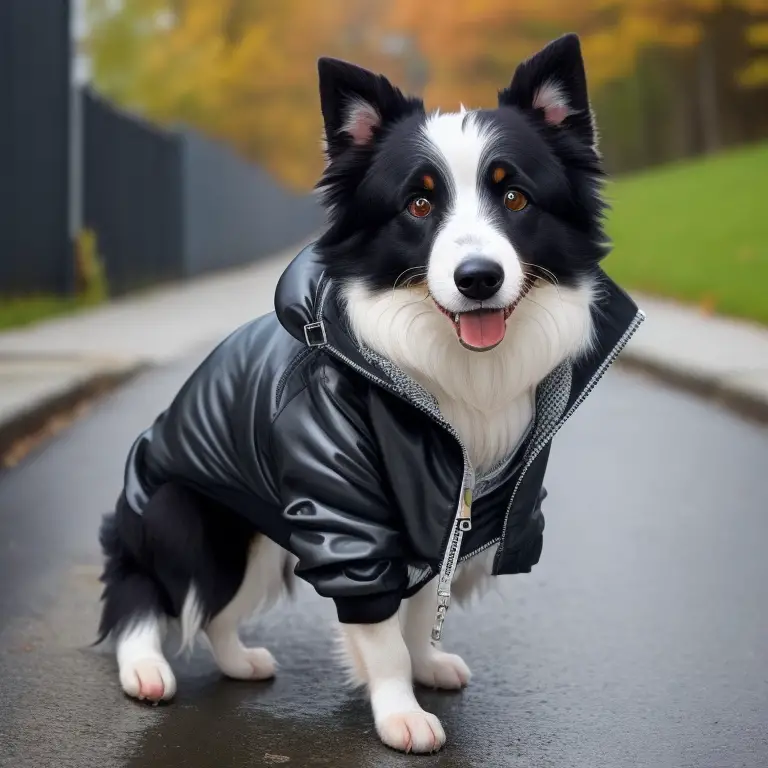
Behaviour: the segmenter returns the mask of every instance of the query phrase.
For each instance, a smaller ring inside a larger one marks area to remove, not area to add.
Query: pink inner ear
[[[552,125],[560,125],[572,112],[562,88],[557,82],[549,81],[536,91],[533,102],[533,107],[544,111],[544,115],[546,122]]]
[[[372,138],[374,129],[380,125],[381,121],[381,117],[375,108],[366,102],[360,101],[351,103],[347,117],[341,129],[341,131],[350,135],[354,143],[358,145],[363,145],[368,143]]]
[[[559,125],[567,118],[570,113],[568,106],[552,106],[554,107],[544,108],[545,118],[546,122],[553,125]]]

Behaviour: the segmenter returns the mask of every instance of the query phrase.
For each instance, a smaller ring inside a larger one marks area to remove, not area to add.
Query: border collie
[[[220,344],[186,382],[168,409],[132,445],[117,509],[104,519],[100,537],[106,558],[101,638],[114,637],[122,689],[130,696],[154,703],[174,697],[177,682],[161,648],[169,620],[179,621],[185,647],[202,635],[224,675],[258,681],[273,676],[276,664],[268,649],[245,647],[237,634],[241,621],[273,605],[297,575],[336,603],[345,662],[354,683],[366,686],[379,738],[394,749],[421,753],[439,750],[446,738],[441,723],[417,703],[412,684],[458,690],[471,680],[466,662],[440,647],[450,602],[483,591],[495,575],[530,571],[541,553],[543,480],[551,438],[591,391],[642,320],[642,314],[598,266],[608,250],[603,230],[602,171],[578,38],[567,34],[519,66],[493,109],[430,112],[378,75],[334,59],[319,60],[327,165],[318,186],[330,220],[320,239],[297,257],[279,281],[274,312],[245,325]]]

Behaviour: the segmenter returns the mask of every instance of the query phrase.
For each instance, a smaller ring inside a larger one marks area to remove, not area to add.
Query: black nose
[[[504,280],[504,269],[497,263],[487,258],[474,256],[466,259],[458,266],[454,273],[454,281],[459,291],[467,298],[479,301],[487,300],[494,296],[500,288]]]

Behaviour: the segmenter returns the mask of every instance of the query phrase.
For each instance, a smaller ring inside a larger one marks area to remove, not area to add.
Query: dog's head
[[[503,341],[510,316],[538,280],[570,289],[585,283],[606,251],[602,226],[601,167],[578,37],[569,34],[553,42],[518,67],[509,86],[500,91],[497,109],[426,114],[422,101],[405,95],[385,78],[341,61],[324,58],[319,63],[321,105],[325,124],[327,167],[318,185],[330,215],[330,226],[318,244],[331,276],[362,286],[369,292],[413,291],[418,287],[465,347],[475,350],[489,350]]]

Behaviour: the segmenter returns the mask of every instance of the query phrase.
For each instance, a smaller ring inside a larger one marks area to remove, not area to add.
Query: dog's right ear
[[[318,62],[321,107],[325,125],[326,152],[331,160],[350,146],[364,146],[372,143],[381,127],[417,110],[423,110],[423,103],[418,99],[407,97],[382,75],[377,75],[365,69],[337,59],[322,57]]]

